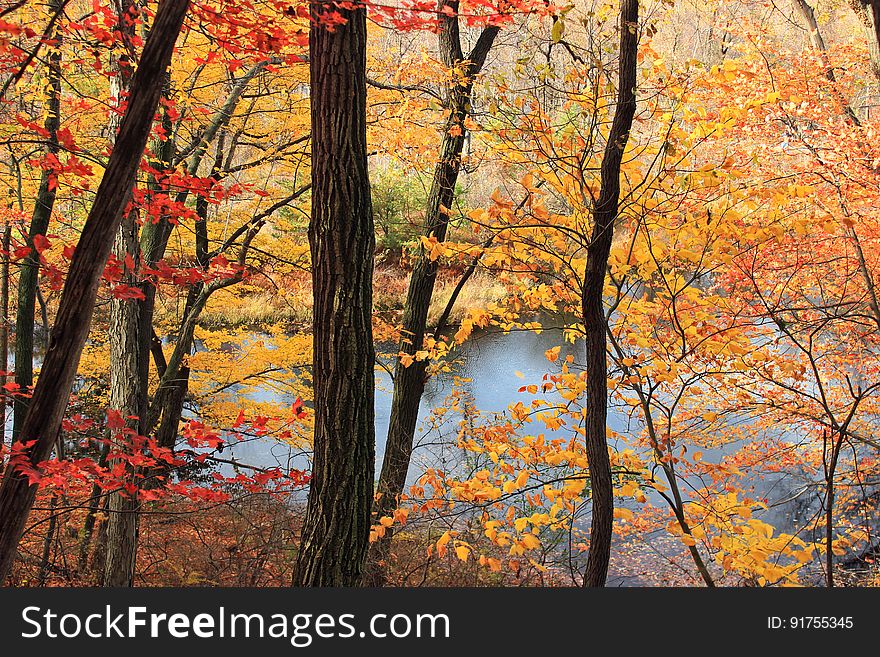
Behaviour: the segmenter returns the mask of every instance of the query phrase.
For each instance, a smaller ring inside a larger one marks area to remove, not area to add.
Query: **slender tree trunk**
[[[792,0],[795,11],[799,14],[802,21],[809,34],[810,44],[819,55],[825,69],[824,74],[831,84],[832,91],[841,105],[850,121],[857,125],[862,124],[840,89],[832,66],[827,55],[827,48],[812,6],[805,0]]]
[[[18,385],[20,393],[25,393],[33,384],[35,309],[39,276],[40,260],[34,244],[35,237],[46,235],[56,196],[57,173],[47,166],[42,173],[28,235],[28,245],[30,252],[21,262],[18,287],[18,300],[15,335],[15,381]],[[59,152],[58,132],[60,125],[61,70],[60,39],[56,36],[56,42],[49,54],[46,96],[47,113],[44,126],[48,133],[46,150],[48,154],[55,155]],[[13,441],[21,431],[29,403],[26,396],[17,396],[14,402]],[[53,12],[61,11],[61,1],[52,0],[50,8]]]
[[[174,351],[168,361],[162,375],[148,415],[148,432],[156,431],[158,446],[171,449],[175,446],[179,424],[182,415],[183,405],[188,388],[189,370],[185,363],[185,357],[191,352],[194,341],[194,333],[198,316],[204,308],[207,298],[203,296],[204,284],[195,284],[188,293],[183,312],[183,318],[176,342]]]
[[[836,471],[845,434],[841,431],[825,437],[823,458],[825,474],[825,540],[825,553],[826,585],[830,588],[835,587],[834,572],[834,555],[833,551],[834,533],[834,508],[836,492],[835,487],[835,481]],[[830,455],[829,452],[829,441],[830,443]]]
[[[353,586],[359,584],[369,539],[371,505],[374,497],[374,375],[375,357],[371,323],[373,258],[375,241],[366,151],[366,8],[360,4],[348,9],[326,2],[311,4],[310,59],[312,142],[312,215],[309,227],[314,303],[313,319],[314,455],[308,502],[293,578],[294,586]],[[347,22],[330,30],[322,22],[329,11],[338,11]]]
[[[165,370],[159,373],[160,380],[157,392],[148,405],[146,430],[149,434],[156,429],[159,445],[173,449],[188,387],[189,368],[184,365],[182,356],[188,354],[192,347],[195,323],[208,298],[201,294],[205,286],[199,285],[189,292],[175,351]],[[190,175],[196,176],[208,148],[219,137],[215,160],[212,167],[212,176],[219,180],[222,161],[225,130],[247,87],[267,66],[269,62],[261,62],[236,81],[221,109],[213,118],[187,153],[178,156],[183,158],[188,157],[187,170]],[[162,217],[158,223],[145,223],[141,236],[141,254],[144,267],[154,267],[164,254],[173,226],[168,217]],[[145,299],[141,304],[141,336],[145,368],[149,368],[148,356],[152,349],[162,347],[154,345],[152,325],[155,306],[155,286],[145,282],[143,288]],[[196,200],[197,261],[204,267],[208,267],[207,200],[199,196]],[[176,155],[173,141],[169,139],[158,148],[163,165],[169,166]],[[167,113],[162,117],[166,135],[172,133],[172,125]],[[184,190],[176,195],[175,202],[185,203],[190,191]],[[159,180],[153,183],[154,192],[160,189]]]
[[[582,297],[586,352],[585,365],[587,379],[586,400],[585,437],[592,496],[592,515],[589,551],[584,579],[584,586],[605,586],[609,564],[613,521],[613,484],[606,437],[607,405],[606,320],[604,310],[604,285],[619,203],[621,163],[636,108],[636,84],[638,33],[638,0],[622,0],[620,14],[619,78],[617,103],[601,166],[601,188],[593,213],[594,225],[588,250]]]
[[[80,574],[85,572],[89,562],[88,559],[95,527],[97,514],[103,503],[104,499],[101,488],[96,482],[91,488],[89,500],[89,506],[86,517],[83,524],[82,536],[80,543],[77,564],[77,569]],[[109,453],[109,443],[105,443],[102,447],[98,463],[99,467],[103,468],[106,467]],[[103,557],[102,559],[101,573],[103,576]]]
[[[465,58],[460,43],[457,0],[444,0],[443,4],[455,13],[444,18],[439,33],[440,53],[445,66],[451,69],[463,66],[463,78],[451,80],[447,89],[447,105],[450,113],[443,134],[439,159],[435,168],[426,210],[424,234],[441,242],[445,240],[449,223],[467,130],[464,124],[470,112],[474,76],[480,71],[498,32],[497,26],[484,29],[471,53]],[[399,356],[396,362],[390,418],[381,473],[378,484],[378,497],[373,510],[373,523],[393,512],[404,489],[411,458],[420,405],[427,379],[427,360],[416,360],[404,367]],[[423,348],[429,310],[438,270],[438,261],[430,259],[422,247],[417,257],[410,278],[402,322],[399,351],[411,356]],[[376,586],[384,583],[385,563],[388,557],[394,527],[388,527],[384,536],[370,546],[364,584]]]
[[[819,28],[815,13],[811,5],[805,0],[792,0],[792,4],[795,10],[799,14],[804,25],[808,32],[810,43],[815,50],[822,52],[826,52],[826,44]],[[831,74],[833,77],[833,70]]]
[[[204,283],[198,282],[190,286],[183,311],[181,325],[174,351],[165,366],[165,370],[160,376],[159,386],[148,414],[148,431],[157,430],[157,442],[161,447],[174,448],[184,403],[188,390],[190,371],[184,357],[192,352],[195,330],[198,318],[207,303],[208,297]],[[195,249],[196,263],[206,271],[209,266],[209,240],[207,223],[210,204],[204,196],[198,196],[196,200]],[[226,133],[220,131],[210,178],[214,184],[220,180]]]
[[[49,509],[50,517],[46,535],[43,542],[43,548],[38,576],[38,586],[44,586],[48,577],[50,567],[51,551],[52,543],[55,537],[57,522],[56,508],[58,503],[58,499],[57,494],[53,494],[50,500]]]
[[[110,305],[109,330],[110,354],[110,381],[109,406],[126,418],[126,426],[141,435],[145,435],[147,389],[146,370],[141,363],[143,356],[139,300],[112,298]],[[118,491],[111,493],[108,503],[107,547],[103,582],[103,586],[129,586],[133,585],[137,545],[138,511],[139,505],[137,495]],[[124,272],[121,283],[130,286],[139,285],[138,267],[140,259],[137,214],[132,210],[123,216],[115,237],[113,250],[115,257],[123,264]],[[118,0],[115,6],[118,18],[118,30],[130,51],[138,9],[133,0]],[[129,57],[125,54],[112,62],[116,75],[111,80],[115,97],[121,102],[131,83],[132,66]],[[119,113],[112,113],[109,128],[111,140],[115,141],[119,123]],[[124,444],[118,446],[124,452],[132,450],[126,435],[120,433],[117,439]],[[138,473],[128,467],[128,477],[134,483]]]
[[[149,280],[142,283],[142,289],[145,298],[139,303],[139,315],[140,363],[143,369],[141,375],[145,381],[149,381],[150,357],[154,348],[162,353],[162,344],[155,335],[153,324],[156,296],[156,287]],[[168,216],[162,216],[156,221],[146,221],[141,229],[139,248],[142,269],[155,267],[164,254],[173,226]],[[175,144],[171,137],[154,144],[153,152],[157,153],[159,159],[152,164],[156,170],[164,171],[170,168],[175,154]],[[151,196],[168,193],[161,179],[150,178],[148,189]],[[161,115],[162,127],[165,135],[172,135],[173,123],[166,108]],[[145,428],[145,435],[149,435],[153,429],[150,420],[150,399],[145,399],[147,421]],[[163,76],[162,95],[167,99],[170,95],[170,75]],[[160,379],[166,372],[162,371],[157,373]]]
[[[107,520],[108,512],[109,496],[104,496],[100,501],[98,513],[100,520],[97,524],[98,530],[91,562],[91,570],[95,575],[98,584],[103,583],[103,575],[105,568],[108,524]]]
[[[58,434],[89,328],[99,282],[124,210],[128,202],[150,131],[162,88],[161,83],[189,4],[189,0],[163,0],[157,11],[152,29],[133,80],[128,104],[118,137],[70,265],[40,378],[37,383],[18,439],[25,443],[35,442],[23,452],[29,466],[35,467],[48,457]],[[16,549],[35,498],[37,486],[32,484],[14,467],[7,467],[0,492],[0,582],[6,581],[15,557]]]

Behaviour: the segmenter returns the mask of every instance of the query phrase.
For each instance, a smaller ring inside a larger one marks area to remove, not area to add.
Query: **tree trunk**
[[[35,309],[39,277],[40,259],[34,244],[35,237],[46,235],[56,196],[57,173],[48,167],[43,170],[29,230],[27,244],[31,252],[21,261],[18,288],[18,300],[15,335],[15,382],[19,385],[19,393],[26,393],[33,383]],[[47,115],[44,126],[48,133],[46,152],[56,156],[60,149],[57,134],[60,126],[61,68],[60,42],[56,35],[56,42],[48,57],[48,78],[46,92]],[[14,403],[13,442],[21,430],[29,406],[27,396],[16,396]],[[54,12],[61,11],[61,2],[53,0],[50,9]]]
[[[373,257],[375,242],[366,149],[366,9],[362,6],[346,9],[324,2],[311,5],[310,59],[312,142],[312,215],[309,227],[314,303],[313,319],[314,453],[311,484],[292,583],[301,586],[353,586],[359,583],[368,544],[374,485],[374,375],[375,357],[371,326]],[[347,22],[328,30],[323,13],[337,10]]]
[[[126,418],[126,426],[145,436],[146,404],[148,382],[145,375],[149,371],[142,366],[141,359],[145,357],[140,330],[139,300],[133,299],[121,299],[113,297],[110,303],[109,331],[110,353],[110,379],[109,406]],[[103,586],[129,586],[133,584],[137,544],[138,515],[138,497],[121,491],[110,493],[108,508],[107,542],[103,578]],[[125,269],[121,283],[134,287],[139,284],[138,265],[140,258],[137,213],[133,210],[125,214],[115,236],[113,252]],[[119,32],[128,47],[134,34],[134,21],[138,10],[134,0],[119,0],[116,6]],[[110,81],[115,97],[121,102],[131,83],[131,63],[125,54],[114,60],[113,67],[116,74]],[[119,113],[112,113],[108,131],[114,141],[119,125]],[[122,452],[131,451],[125,434],[120,433],[118,438]],[[134,483],[137,473],[129,467],[126,475]]]
[[[70,265],[40,378],[37,383],[18,439],[23,443],[35,442],[23,452],[28,466],[35,467],[48,457],[58,434],[88,332],[100,278],[113,244],[113,238],[129,199],[150,131],[162,88],[161,80],[168,65],[190,0],[162,0],[132,84],[128,104],[117,139]],[[7,467],[0,492],[0,582],[5,582],[15,557],[16,548],[35,498],[37,486],[32,484],[14,467]]]
[[[40,561],[38,576],[38,586],[45,586],[51,566],[50,562],[51,558],[51,550],[55,535],[57,524],[57,519],[56,508],[58,504],[58,498],[57,494],[53,494],[50,500],[49,508],[50,518],[48,525],[47,532],[43,542],[43,549]]]
[[[815,13],[811,5],[805,0],[792,0],[793,7],[800,16],[808,32],[811,45],[816,50],[822,52],[826,52],[826,44],[819,28]],[[831,74],[833,77],[833,70]]]
[[[620,39],[618,93],[616,108],[601,166],[601,188],[593,211],[594,225],[588,251],[582,295],[582,307],[586,348],[585,367],[587,376],[585,434],[592,498],[592,515],[589,551],[584,580],[584,586],[604,586],[609,565],[613,520],[613,484],[606,435],[607,407],[606,318],[604,310],[603,292],[615,221],[618,216],[621,164],[636,108],[636,84],[638,33],[638,0],[622,0],[620,12]]]
[[[147,431],[151,432],[155,429],[159,447],[174,448],[184,403],[188,390],[190,370],[184,358],[191,353],[194,342],[194,333],[198,318],[207,303],[209,294],[202,295],[206,288],[203,282],[196,282],[190,287],[184,307],[181,324],[174,351],[165,365],[165,371],[161,373],[158,389],[149,409]],[[199,195],[196,199],[195,247],[196,263],[206,271],[209,266],[209,241],[207,224],[209,209],[207,198]],[[224,133],[220,132],[210,178],[214,184],[220,180],[225,140]]]
[[[2,265],[0,265],[0,310],[2,314],[0,326],[0,369],[4,372],[0,377],[0,386],[4,386],[7,382],[6,372],[8,367],[9,327],[9,290],[10,258],[9,254],[11,238],[11,227],[8,223],[3,229],[2,246]],[[7,402],[5,395],[0,401],[0,449],[5,444],[6,436]],[[2,463],[0,463],[0,473],[2,473]]]
[[[147,381],[142,378],[139,302],[134,299],[119,299],[113,298],[110,307],[110,383],[109,406],[126,418],[126,426],[141,435],[145,435]],[[106,555],[103,586],[131,586],[133,582],[137,540],[138,512],[138,496],[117,491],[110,494],[108,502],[108,518]],[[139,256],[136,216],[134,212],[128,212],[115,237],[114,250],[122,262],[128,254],[137,264]],[[128,438],[120,432],[117,447],[125,453],[131,449]],[[127,271],[122,282],[130,286],[137,283],[136,271]],[[133,481],[138,474],[129,467],[127,477]]]
[[[863,27],[867,43],[871,69],[875,77],[880,81],[880,4],[875,0],[849,0],[850,5]]]
[[[84,521],[77,562],[77,569],[80,574],[84,573],[88,567],[91,544],[98,512],[105,500],[101,487],[95,482],[92,486],[89,498],[89,505],[86,517]],[[109,450],[109,442],[102,445],[98,464],[100,468],[106,467]],[[102,565],[100,572],[103,576],[103,556],[101,560]]]
[[[812,6],[805,0],[792,0],[795,10],[799,15],[809,34],[809,39],[812,47],[819,55],[825,69],[824,74],[831,84],[831,88],[849,120],[857,126],[862,124],[840,89],[832,66],[827,55],[827,48]]]
[[[166,365],[165,370],[161,377],[148,414],[147,430],[151,433],[156,431],[158,446],[171,449],[175,446],[178,426],[182,415],[183,403],[188,390],[189,370],[185,363],[185,358],[190,354],[194,341],[194,332],[198,317],[204,307],[208,297],[203,295],[204,285],[196,282],[189,291],[184,307],[180,329],[178,333],[174,350]]]
[[[441,242],[446,238],[466,134],[465,122],[470,112],[474,76],[480,71],[499,30],[493,26],[484,29],[471,53],[465,59],[460,42],[458,15],[458,0],[445,0],[442,5],[451,8],[453,15],[444,17],[440,27],[439,43],[442,62],[450,69],[464,65],[463,79],[452,78],[447,89],[447,103],[450,114],[443,133],[439,160],[436,164],[426,210],[424,234]],[[395,366],[394,386],[385,451],[378,486],[378,497],[373,510],[373,522],[377,524],[381,517],[390,515],[397,506],[404,488],[411,458],[420,404],[427,380],[427,360],[416,360],[404,367],[399,356]],[[411,274],[402,322],[399,352],[411,355],[422,349],[427,325],[427,319],[438,270],[438,262],[429,258],[425,250],[421,247]],[[373,586],[382,585],[394,527],[388,527],[384,536],[370,546],[364,583]]]
[[[143,369],[141,376],[149,382],[150,355],[155,347],[161,354],[162,348],[161,342],[155,336],[153,324],[156,296],[156,287],[149,281],[145,281],[140,285],[145,297],[139,304],[139,323],[140,355],[139,362]],[[155,267],[164,254],[173,226],[168,216],[161,216],[158,221],[146,221],[141,229],[139,247],[142,269]],[[171,168],[176,149],[174,141],[170,137],[162,141],[155,142],[153,150],[158,156],[157,161],[152,163],[154,168],[161,171]],[[167,192],[162,181],[151,177],[147,187],[151,196]],[[166,108],[161,116],[162,127],[165,135],[171,135],[173,131],[173,123]],[[145,435],[149,435],[153,429],[150,423],[150,400],[146,398],[146,425],[144,429]],[[170,76],[165,74],[162,84],[162,95],[166,98],[170,97]],[[164,371],[157,372],[159,379],[164,375]],[[154,345],[154,337],[158,344]]]
[[[160,380],[158,390],[148,406],[146,430],[148,434],[156,429],[159,446],[173,448],[176,441],[178,427],[188,389],[189,368],[184,365],[182,356],[190,353],[196,321],[208,299],[200,294],[205,287],[199,284],[189,292],[175,350],[166,370],[158,373]],[[219,138],[211,176],[219,180],[222,161],[224,131],[250,83],[265,69],[269,62],[260,62],[236,81],[223,105],[186,153],[176,155],[173,141],[169,138],[159,147],[160,158],[165,168],[170,167],[175,156],[188,159],[187,170],[192,177],[197,174],[209,146]],[[145,224],[141,234],[141,253],[144,267],[154,267],[163,256],[173,227],[168,217],[162,217],[159,222]],[[149,368],[148,358],[153,344],[152,324],[155,305],[155,286],[144,282],[145,300],[141,302],[141,334],[145,368]],[[201,196],[196,199],[197,219],[196,226],[197,260],[202,267],[208,268],[207,201]],[[163,117],[164,134],[173,134],[172,125],[167,113]],[[183,204],[189,196],[189,189],[176,193],[175,202]],[[157,192],[160,187],[159,181],[154,181],[153,187]]]

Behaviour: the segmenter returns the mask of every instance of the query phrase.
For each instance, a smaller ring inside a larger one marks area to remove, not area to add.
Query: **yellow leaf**
[[[539,539],[535,536],[531,534],[524,534],[521,538],[521,542],[526,549],[536,549],[541,547],[541,543]]]
[[[635,517],[631,510],[624,508],[615,508],[613,514],[614,518],[624,520],[631,520]]]
[[[558,43],[561,39],[564,33],[564,23],[562,19],[557,19],[554,23],[551,30],[551,39],[553,43]]]
[[[470,549],[467,545],[463,544],[459,544],[455,549],[456,556],[463,562],[467,562],[470,555]]]

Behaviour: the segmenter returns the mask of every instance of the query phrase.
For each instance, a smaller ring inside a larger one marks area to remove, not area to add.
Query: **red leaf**
[[[42,234],[38,234],[34,236],[33,241],[34,247],[37,253],[41,253],[50,246],[50,242],[46,236]]]
[[[112,409],[107,409],[107,426],[112,430],[119,430],[125,427],[125,423],[123,417],[119,411]]]
[[[124,285],[125,284],[118,284],[111,289],[111,293],[115,299],[130,299],[143,300],[145,299],[145,295],[143,291],[140,287]]]

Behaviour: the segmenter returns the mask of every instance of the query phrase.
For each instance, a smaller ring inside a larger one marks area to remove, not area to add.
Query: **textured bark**
[[[125,424],[142,436],[145,432],[147,382],[143,376],[142,358],[146,355],[141,347],[139,301],[132,299],[115,299],[111,299],[109,335],[110,347],[110,383],[109,406],[128,419]],[[139,505],[137,497],[119,492],[112,492],[108,502],[107,547],[103,586],[131,586],[133,581],[137,539],[137,510]],[[124,218],[115,238],[114,249],[116,255],[122,262],[128,254],[137,263],[139,256],[136,216],[132,211]],[[138,284],[136,272],[127,271],[122,281],[126,285]],[[119,448],[130,452],[130,446],[123,444]],[[123,434],[117,438],[123,443],[128,440]],[[127,476],[134,478],[136,473],[130,469]]]
[[[57,174],[47,167],[42,173],[28,234],[29,255],[22,260],[20,267],[15,336],[15,381],[23,393],[33,385],[35,309],[39,279],[39,255],[34,248],[34,240],[37,236],[46,234],[56,198]],[[57,155],[59,148],[57,133],[60,127],[61,67],[60,42],[56,43],[48,58],[47,85],[45,94],[47,113],[44,126],[48,133],[46,149],[48,154]],[[21,431],[29,403],[27,398],[19,396],[14,400],[13,442]],[[60,2],[53,0],[51,11],[60,11]]]
[[[425,215],[424,235],[445,241],[450,218],[449,214],[454,202],[455,187],[461,167],[461,158],[467,131],[464,123],[470,112],[474,77],[481,69],[499,29],[493,26],[484,29],[470,54],[464,57],[460,41],[457,0],[441,0],[440,6],[450,8],[452,15],[444,15],[438,36],[441,57],[446,68],[462,68],[463,78],[451,80],[446,91],[446,102],[449,114],[443,133],[439,159],[435,167]],[[378,497],[373,510],[373,523],[393,512],[404,489],[411,458],[420,405],[427,379],[427,360],[417,360],[404,367],[399,357],[396,362],[391,410],[382,468],[378,484]],[[430,259],[423,247],[416,259],[410,278],[407,297],[403,313],[399,351],[411,355],[422,349],[427,325],[427,318],[437,276],[438,262]],[[370,546],[364,583],[375,586],[383,584],[385,568],[394,527],[388,527],[384,536]]]
[[[316,3],[311,5],[312,25],[309,38],[312,139],[312,215],[309,228],[314,304],[313,318],[314,454],[311,484],[292,583],[301,586],[357,586],[367,551],[374,480],[374,349],[371,324],[373,255],[375,242],[366,149],[366,8],[338,9],[347,22],[330,31],[321,22],[321,13],[336,9],[332,3]]]
[[[140,364],[144,354],[141,346],[139,304],[138,300],[113,298],[110,303],[109,324],[110,360],[110,379],[109,406],[126,418],[126,426],[144,436],[147,390],[146,369]],[[105,569],[103,575],[103,586],[129,586],[133,585],[137,544],[138,516],[138,496],[114,491],[108,499],[108,519]],[[134,263],[133,270],[126,266],[121,283],[134,287],[140,282],[137,269],[140,258],[138,228],[136,212],[132,211],[124,216],[115,236],[113,252],[118,261]],[[128,46],[134,33],[134,18],[137,14],[137,5],[131,0],[118,0],[114,3],[118,19],[118,30]],[[113,95],[120,101],[128,90],[131,80],[131,65],[127,55],[122,55],[111,64],[116,74],[111,80]],[[114,142],[119,122],[119,114],[112,114],[108,132]],[[137,474],[129,467],[127,476],[133,480]],[[122,444],[121,449],[127,452],[131,447]],[[124,443],[127,439],[121,434],[118,439]]]
[[[57,437],[88,332],[99,282],[113,243],[113,237],[120,223],[122,212],[130,198],[137,171],[145,148],[162,87],[161,83],[190,0],[162,0],[132,83],[127,109],[117,139],[71,262],[43,366],[18,438],[22,442],[34,442],[23,454],[32,467],[47,458]],[[5,472],[0,494],[0,582],[5,582],[15,557],[16,548],[34,501],[36,488],[12,466]]]
[[[114,298],[111,302],[109,331],[110,347],[110,385],[109,406],[128,419],[125,425],[143,436],[146,411],[146,381],[142,378],[139,307],[136,300]],[[137,539],[137,497],[114,491],[108,499],[108,519],[106,555],[103,586],[131,586],[133,581]],[[138,251],[137,226],[134,213],[129,213],[123,220],[115,238],[114,251],[121,261],[129,254],[137,263]],[[136,283],[135,272],[126,272],[122,282],[128,285]],[[123,434],[116,438],[123,443],[128,440]],[[130,446],[123,444],[119,448],[129,452]],[[127,476],[134,478],[136,473],[130,469]]]
[[[850,5],[863,27],[867,43],[872,72],[879,81],[880,79],[880,2],[876,0],[848,0]]]
[[[604,586],[607,578],[613,525],[613,482],[606,438],[607,404],[606,317],[604,310],[603,292],[614,227],[619,208],[621,163],[636,108],[636,60],[638,41],[638,0],[622,0],[620,14],[619,70],[617,103],[601,166],[601,187],[593,212],[594,226],[588,250],[582,297],[582,310],[585,334],[585,365],[587,380],[586,399],[585,436],[592,497],[592,515],[589,551],[584,578],[584,586]]]
[[[0,323],[0,362],[0,368],[5,373],[0,376],[0,386],[4,386],[7,382],[8,353],[9,343],[9,279],[10,269],[9,255],[11,236],[11,226],[7,225],[3,228],[2,247],[2,264],[0,264]],[[4,445],[6,438],[7,403],[5,397],[0,402],[0,446]],[[2,472],[2,464],[0,464],[0,472]]]

